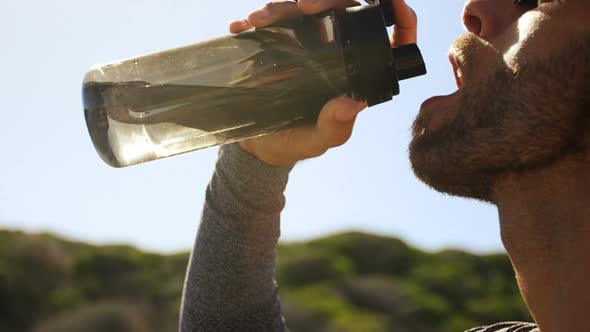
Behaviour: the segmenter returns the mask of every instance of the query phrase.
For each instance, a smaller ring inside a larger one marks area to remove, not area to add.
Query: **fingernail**
[[[237,20],[230,23],[233,24],[237,24],[241,26],[242,27],[249,25],[248,21],[245,19],[241,19],[243,20]]]

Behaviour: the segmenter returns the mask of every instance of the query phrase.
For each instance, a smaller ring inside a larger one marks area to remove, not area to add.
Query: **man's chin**
[[[430,187],[439,192],[455,196],[475,199],[491,203],[493,203],[492,194],[492,187],[494,180],[497,176],[496,172],[477,171],[463,167],[459,161],[444,157],[445,151],[442,149],[432,149],[428,150],[420,144],[419,139],[414,139],[410,145],[410,159],[412,168],[417,178]]]

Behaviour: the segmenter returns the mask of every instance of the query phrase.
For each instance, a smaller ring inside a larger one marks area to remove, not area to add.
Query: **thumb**
[[[319,143],[323,145],[327,149],[333,147],[339,146],[347,142],[351,135],[357,115],[366,105],[353,99],[346,97],[338,97],[328,102],[321,111],[316,126],[316,137]]]

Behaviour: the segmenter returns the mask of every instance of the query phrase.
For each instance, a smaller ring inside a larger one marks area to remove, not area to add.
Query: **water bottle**
[[[83,99],[85,119],[93,143],[100,157],[112,167],[123,167],[216,145],[229,143],[315,122],[323,105],[332,98],[345,94],[372,106],[389,100],[399,93],[399,80],[425,74],[426,70],[419,50],[415,44],[391,49],[386,26],[392,26],[393,8],[387,1],[288,20],[269,27],[251,30],[200,43],[94,67],[86,74],[83,84]]]

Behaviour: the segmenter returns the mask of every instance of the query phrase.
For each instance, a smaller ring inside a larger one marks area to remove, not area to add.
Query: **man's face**
[[[491,189],[497,177],[510,171],[520,171],[544,166],[579,148],[583,138],[589,130],[590,80],[590,0],[569,0],[541,1],[539,6],[517,6],[510,0],[472,0],[465,3],[464,22],[470,32],[459,38],[451,47],[451,58],[457,77],[459,90],[452,95],[430,99],[424,103],[414,124],[412,141],[410,145],[410,157],[414,171],[421,180],[441,192],[491,201]]]

